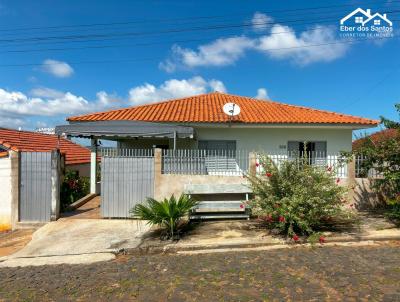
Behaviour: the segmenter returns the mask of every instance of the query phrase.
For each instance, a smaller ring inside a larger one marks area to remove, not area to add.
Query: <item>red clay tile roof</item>
[[[58,137],[54,135],[50,135],[27,131],[20,131],[12,129],[6,129],[0,128],[0,145],[15,151],[28,151],[45,152],[55,150],[58,145]],[[90,161],[90,150],[66,139],[60,138],[60,143],[59,148],[61,153],[65,155],[65,161],[66,165],[89,163]]]
[[[378,132],[376,132],[368,136],[360,138],[352,142],[352,147],[354,151],[359,149],[363,147],[364,143],[367,142],[368,137],[369,138],[371,139],[373,143],[378,143],[382,142],[386,140],[395,139],[400,139],[400,131],[397,129],[385,129]]]
[[[306,124],[347,124],[370,125],[377,125],[380,121],[358,117],[304,107],[285,104],[267,100],[259,100],[254,98],[231,95],[217,92],[184,98],[145,105],[78,116],[69,117],[67,121],[96,121],[119,120],[128,120],[158,122],[199,123],[225,123],[229,121],[229,117],[223,113],[222,108],[225,103],[232,102],[238,104],[241,109],[241,113],[233,119],[235,122],[255,124],[255,123],[270,124],[283,123]]]

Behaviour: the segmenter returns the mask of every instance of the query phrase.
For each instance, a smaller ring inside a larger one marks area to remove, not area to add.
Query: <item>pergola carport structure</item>
[[[83,138],[87,138],[91,139],[90,181],[90,193],[96,193],[97,150],[99,139],[114,140],[130,138],[164,138],[173,139],[173,148],[176,149],[176,141],[180,138],[187,138],[194,139],[194,129],[191,127],[160,123],[156,123],[136,121],[97,121],[95,122],[75,122],[68,125],[64,125],[56,126],[55,131],[58,136],[62,136]]]

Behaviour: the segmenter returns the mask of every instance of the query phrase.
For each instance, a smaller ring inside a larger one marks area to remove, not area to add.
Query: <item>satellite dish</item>
[[[235,116],[239,114],[240,114],[240,109],[239,105],[238,105],[234,103],[226,103],[223,107],[223,109],[224,113],[231,117]]]

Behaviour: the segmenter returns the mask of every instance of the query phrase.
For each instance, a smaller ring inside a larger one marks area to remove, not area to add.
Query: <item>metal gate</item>
[[[119,156],[113,157],[102,157],[101,162],[101,213],[103,217],[127,218],[131,216],[130,211],[136,204],[141,203],[148,197],[154,197],[154,157],[152,156],[132,157],[123,157]]]
[[[51,215],[51,207],[52,193],[51,189],[52,185],[51,176],[51,152],[20,152],[20,169],[19,216],[19,221],[42,222],[50,221]]]

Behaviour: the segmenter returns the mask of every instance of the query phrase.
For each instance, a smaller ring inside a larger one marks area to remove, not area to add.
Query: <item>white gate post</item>
[[[61,187],[60,179],[61,165],[60,158],[60,154],[59,150],[55,150],[51,152],[51,207],[50,220],[53,221],[57,220],[59,216],[60,210],[60,185]]]
[[[90,193],[93,194],[97,194],[96,186],[97,178],[97,139],[91,139],[91,144],[90,171]]]

